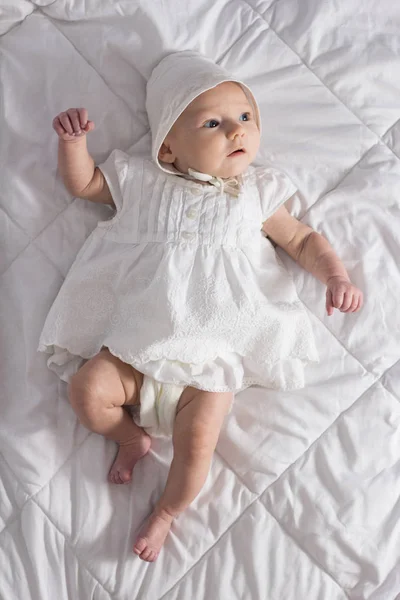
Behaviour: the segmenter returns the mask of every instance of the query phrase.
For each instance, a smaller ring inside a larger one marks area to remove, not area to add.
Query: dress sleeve
[[[128,174],[129,170],[130,156],[120,150],[113,150],[105,162],[97,166],[102,172],[106,180],[118,213],[121,211],[127,193],[128,181],[129,179]]]
[[[256,182],[259,193],[262,215],[262,221],[264,222],[285,202],[298,190],[295,185],[286,174],[272,167],[256,169]]]

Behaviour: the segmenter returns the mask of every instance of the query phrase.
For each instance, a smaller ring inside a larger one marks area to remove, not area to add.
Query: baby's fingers
[[[330,316],[333,314],[334,310],[333,304],[332,301],[332,294],[330,290],[328,289],[327,288],[326,295],[326,305],[327,315]]]
[[[340,309],[342,306],[344,298],[345,293],[345,289],[338,287],[340,288],[335,289],[333,293],[332,294],[332,302],[334,308]]]
[[[82,133],[78,109],[69,109],[67,113],[71,123],[72,124],[73,132],[76,136]]]
[[[67,133],[66,132],[60,121],[59,116],[58,116],[53,119],[53,123],[52,124],[53,128],[59,136],[65,135]]]
[[[58,118],[61,124],[64,129],[64,133],[68,133],[69,135],[73,135],[74,131],[70,120],[68,115],[65,111],[58,116]]]
[[[347,309],[343,310],[342,308],[342,312],[348,313],[351,312],[355,312],[356,308],[357,309],[359,302],[359,296],[356,292],[352,295],[352,299],[350,305]]]
[[[86,125],[83,129],[86,132],[84,133],[88,133],[96,128],[94,122],[89,120]]]
[[[358,301],[357,305],[356,306],[352,312],[356,312],[361,309],[361,308],[363,305],[363,296],[362,292],[359,292],[359,296],[357,297]]]
[[[85,129],[88,122],[88,112],[86,108],[80,108],[78,109],[77,109],[79,117],[80,125],[82,129]]]
[[[349,290],[345,292],[343,299],[343,301],[340,308],[341,312],[347,312],[351,306],[355,295],[351,290]]]

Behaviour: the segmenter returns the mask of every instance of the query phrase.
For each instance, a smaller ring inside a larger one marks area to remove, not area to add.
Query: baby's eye
[[[213,119],[208,121],[204,124],[204,127],[210,128],[214,128],[218,126],[219,124],[219,122],[217,120]]]
[[[250,113],[246,112],[247,113],[242,113],[241,117],[240,115],[240,120],[243,121],[249,121],[250,119]]]

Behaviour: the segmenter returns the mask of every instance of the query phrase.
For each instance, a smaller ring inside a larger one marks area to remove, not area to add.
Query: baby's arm
[[[326,239],[321,235],[289,214],[285,207],[280,207],[263,225],[263,230],[271,240],[281,247],[306,270],[310,272],[318,279],[327,285],[326,298],[326,306],[328,317],[333,313],[334,307],[343,312],[356,312],[361,308],[363,301],[362,292],[352,284],[344,266]]]
[[[88,113],[85,108],[79,109],[70,109],[57,115],[53,121],[53,127],[59,136],[58,159],[58,166],[65,185],[69,192],[76,197],[83,198],[96,202],[114,205],[108,185],[101,171],[96,166],[87,149],[86,134],[94,129],[94,123],[88,120]]]

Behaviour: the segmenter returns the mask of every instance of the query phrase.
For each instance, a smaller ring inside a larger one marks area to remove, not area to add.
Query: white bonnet
[[[260,112],[257,103],[250,89],[244,84],[211,60],[193,51],[182,51],[168,55],[155,67],[147,84],[146,106],[152,135],[152,158],[161,169],[167,172],[174,172],[173,166],[158,161],[159,149],[174,123],[187,106],[199,95],[223,82],[230,81],[240,84],[253,108],[256,122],[261,132]]]

